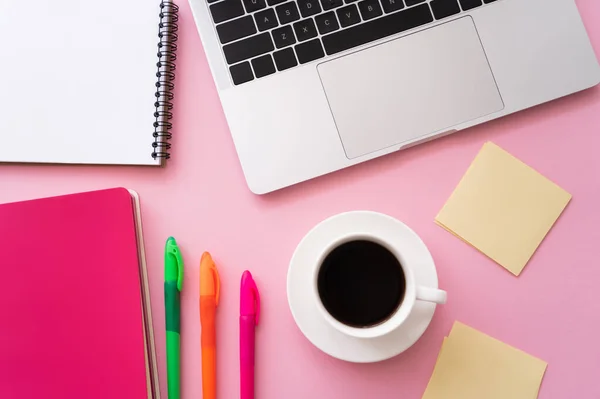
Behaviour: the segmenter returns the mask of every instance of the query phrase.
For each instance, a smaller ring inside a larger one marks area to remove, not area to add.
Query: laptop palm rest
[[[359,51],[319,65],[318,71],[347,157],[351,159],[395,145],[408,145],[434,133],[450,130],[457,125],[502,110],[504,106],[473,21],[469,16]]]

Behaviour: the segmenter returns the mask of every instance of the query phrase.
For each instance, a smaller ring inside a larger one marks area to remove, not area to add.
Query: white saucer
[[[324,352],[336,358],[351,362],[364,363],[381,361],[396,356],[411,347],[423,334],[432,320],[436,304],[418,301],[405,323],[396,330],[385,336],[368,339],[347,336],[328,323],[317,307],[314,295],[314,276],[312,267],[329,244],[351,232],[371,232],[385,238],[391,242],[395,242],[402,247],[402,254],[413,263],[420,266],[414,268],[414,275],[417,284],[438,289],[438,281],[434,261],[429,251],[418,235],[400,221],[383,214],[366,211],[357,211],[336,215],[320,223],[305,236],[298,246],[290,262],[287,279],[287,295],[290,308],[297,325],[308,340]]]

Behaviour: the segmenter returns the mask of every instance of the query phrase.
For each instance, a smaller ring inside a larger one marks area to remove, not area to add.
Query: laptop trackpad
[[[351,54],[319,65],[318,69],[347,157],[351,159],[394,145],[407,145],[433,133],[450,130],[454,126],[503,109],[503,104],[473,21],[469,16]]]

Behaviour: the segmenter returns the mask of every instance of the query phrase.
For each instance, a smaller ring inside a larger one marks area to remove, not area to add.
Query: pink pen
[[[240,357],[241,399],[254,399],[254,373],[255,351],[255,326],[258,325],[260,310],[260,296],[256,284],[249,271],[244,271],[241,279],[240,298]]]

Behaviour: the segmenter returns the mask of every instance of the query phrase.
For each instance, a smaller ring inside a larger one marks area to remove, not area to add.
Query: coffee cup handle
[[[416,293],[416,299],[421,301],[432,302],[438,304],[445,304],[447,300],[447,292],[439,289],[426,287],[422,286],[418,286]]]

